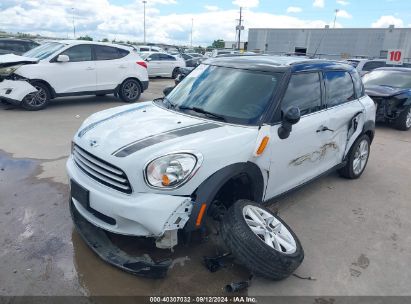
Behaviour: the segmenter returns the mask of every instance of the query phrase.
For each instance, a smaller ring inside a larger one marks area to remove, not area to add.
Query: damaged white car
[[[363,172],[367,163],[374,134],[375,116],[375,103],[366,95],[358,72],[351,66],[336,62],[286,57],[245,56],[210,59],[195,69],[165,97],[152,101],[107,110],[94,114],[85,121],[73,139],[72,152],[67,164],[71,187],[70,206],[73,219],[79,232],[94,251],[107,262],[134,274],[153,277],[164,277],[171,260],[154,261],[147,254],[139,257],[128,255],[112,244],[104,232],[154,238],[159,248],[172,248],[180,241],[180,237],[202,228],[208,215],[221,222],[220,232],[226,246],[240,262],[257,275],[276,280],[289,276],[302,262],[304,253],[298,238],[278,216],[262,206],[274,198],[333,170],[338,170],[343,177],[357,179]]]
[[[129,103],[137,101],[144,90],[148,88],[148,82],[147,65],[133,49],[125,46],[78,40],[73,41],[59,41],[46,43],[35,48],[20,56],[10,54],[0,56],[0,101],[21,106],[28,110],[39,110],[45,108],[53,98],[67,96],[92,95],[102,96],[113,93],[124,101]]]

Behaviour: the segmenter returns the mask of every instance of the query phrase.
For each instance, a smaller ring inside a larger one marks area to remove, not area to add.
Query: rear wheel
[[[228,210],[221,222],[221,232],[223,240],[237,260],[255,274],[269,279],[280,280],[290,276],[301,263],[304,258],[304,252],[298,239],[288,225],[281,219],[269,210],[254,202],[247,200],[240,200],[233,204]]]
[[[359,137],[354,143],[348,155],[346,165],[338,171],[340,175],[346,178],[351,179],[355,179],[360,177],[364,171],[366,166],[368,162],[370,151],[370,138],[365,134]]]
[[[121,85],[119,89],[119,98],[125,102],[130,103],[134,102],[138,100],[141,94],[141,89],[140,85],[138,81],[134,79],[126,79]]]
[[[179,73],[179,68],[177,67],[178,68],[174,68],[174,70],[172,72],[172,78],[175,79]]]
[[[51,96],[51,94],[48,86],[45,84],[41,82],[32,82],[31,85],[37,89],[37,92],[29,93],[31,94],[26,95],[22,101],[21,105],[24,109],[32,111],[40,110],[45,108],[48,104],[50,100]]]
[[[409,130],[411,127],[411,106],[409,106],[403,111],[402,111],[398,118],[395,120],[394,125],[397,129],[405,131]]]

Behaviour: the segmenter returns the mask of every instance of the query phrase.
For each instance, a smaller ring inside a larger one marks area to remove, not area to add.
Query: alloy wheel
[[[26,103],[34,107],[39,107],[46,103],[48,98],[47,93],[44,88],[37,86],[34,87],[38,90],[35,92],[31,93],[26,96]]]
[[[136,86],[139,86],[135,83],[130,81],[125,84],[123,90],[124,94],[127,98],[131,100],[136,98],[138,96],[139,92],[139,88]]]
[[[369,151],[369,144],[367,140],[363,139],[359,144],[356,151],[354,155],[353,166],[353,171],[355,175],[359,175],[364,169],[366,165],[368,159]]]

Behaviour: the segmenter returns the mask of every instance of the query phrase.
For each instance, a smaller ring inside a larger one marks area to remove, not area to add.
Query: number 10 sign
[[[401,65],[403,64],[403,57],[404,51],[400,49],[391,49],[389,50],[388,50],[386,63],[388,64]]]

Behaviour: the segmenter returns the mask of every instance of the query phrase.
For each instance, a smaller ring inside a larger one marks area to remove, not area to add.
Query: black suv
[[[0,38],[0,55],[13,53],[11,54],[21,55],[26,52],[40,45],[36,42],[31,40],[27,40],[10,38]]]

